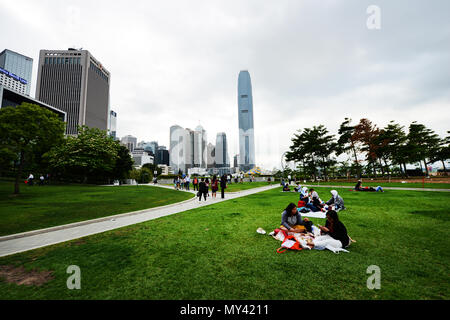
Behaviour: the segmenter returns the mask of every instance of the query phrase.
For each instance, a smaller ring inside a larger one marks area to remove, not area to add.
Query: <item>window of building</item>
[[[46,56],[44,64],[48,64],[48,58]]]
[[[241,98],[248,98],[248,95],[241,95]]]

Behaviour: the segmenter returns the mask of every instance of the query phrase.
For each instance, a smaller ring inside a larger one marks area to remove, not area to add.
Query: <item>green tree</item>
[[[114,179],[117,179],[122,180],[128,178],[133,165],[133,160],[129,152],[128,148],[122,145],[119,145],[117,151],[117,157],[113,171],[112,175]]]
[[[0,109],[0,149],[6,158],[15,162],[15,175],[14,194],[19,194],[19,182],[22,177],[24,166],[28,163],[32,161],[34,154],[43,155],[48,152],[51,148],[61,143],[64,137],[65,125],[56,114],[48,110],[37,105],[27,103],[23,103],[16,107],[5,107]]]
[[[161,175],[162,171],[162,169],[155,164],[151,163],[147,163],[142,166],[144,168],[148,168],[152,174],[153,176],[155,171],[157,172],[156,176],[157,176]]]
[[[55,171],[66,178],[78,178],[84,183],[88,182],[88,179],[95,182],[104,181],[113,177],[120,148],[120,144],[107,134],[106,131],[95,128],[90,128],[86,126],[78,127],[78,136],[68,136],[61,145],[54,148],[48,153],[49,163]]]
[[[435,151],[432,157],[432,161],[441,161],[441,162],[443,166],[444,173],[447,174],[447,170],[445,165],[445,161],[450,158],[450,135],[449,135],[445,138],[441,140],[439,146]],[[446,132],[448,133],[446,134],[450,134],[450,130]]]
[[[332,135],[328,135],[328,130],[322,125],[311,128],[307,128],[302,131],[298,130],[299,134],[294,134],[294,136],[291,140],[292,144],[290,147],[290,151],[286,153],[286,161],[295,161],[299,163],[303,166],[303,172],[311,176],[316,180],[318,175],[318,167],[322,168],[326,179],[328,179],[328,168],[335,163],[331,156],[335,147],[334,136]]]
[[[407,156],[410,163],[414,163],[418,162],[422,168],[422,161],[426,171],[426,175],[429,176],[427,164],[434,162],[433,159],[437,153],[441,144],[441,140],[437,134],[432,130],[428,128],[422,124],[419,124],[415,121],[410,124],[409,128],[409,132],[407,138],[407,147],[408,152]]]
[[[366,160],[368,163],[365,169],[371,168],[374,175],[376,176],[376,170],[378,157],[377,154],[377,150],[379,146],[377,139],[381,131],[369,120],[363,117],[355,127],[354,132],[352,136],[353,141],[360,146],[360,150],[366,153]]]
[[[337,141],[336,150],[336,155],[338,156],[344,153],[352,153],[354,160],[354,164],[358,169],[358,176],[361,177],[361,171],[360,166],[357,155],[359,151],[355,140],[353,135],[355,131],[355,126],[352,126],[351,123],[352,119],[346,117],[343,122],[342,122],[338,131],[339,137]]]

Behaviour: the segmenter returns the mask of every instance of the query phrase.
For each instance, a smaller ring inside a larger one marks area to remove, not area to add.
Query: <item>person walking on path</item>
[[[214,175],[212,179],[211,186],[212,193],[212,197],[216,198],[216,194],[218,189],[218,180],[216,175]]]
[[[225,175],[222,175],[220,183],[221,191],[221,198],[224,199],[224,195],[226,186],[227,184],[227,180]]]
[[[198,193],[197,194],[199,198],[199,202],[201,202],[201,199],[203,195],[205,201],[206,201],[208,190],[208,188],[205,182],[205,179],[203,178],[202,177],[198,187],[199,189]]]
[[[193,187],[194,191],[199,191],[198,187],[199,181],[198,183],[198,178],[195,176],[194,175],[193,182]]]
[[[185,184],[186,190],[189,191],[190,189],[190,178],[188,174],[186,177]]]
[[[45,179],[43,175],[41,173],[40,178],[39,184],[40,186],[44,185],[44,181]]]

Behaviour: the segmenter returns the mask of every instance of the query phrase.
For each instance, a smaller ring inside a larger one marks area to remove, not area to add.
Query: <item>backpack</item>
[[[284,241],[282,242],[281,247],[277,249],[277,252],[280,253],[284,253],[288,249],[293,250],[297,250],[299,251],[303,249],[301,245],[297,239],[292,235],[288,235],[290,236],[285,237]],[[283,249],[284,247],[284,251]]]

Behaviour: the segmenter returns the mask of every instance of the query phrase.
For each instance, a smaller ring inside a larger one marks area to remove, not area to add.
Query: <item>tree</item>
[[[447,170],[445,165],[445,161],[450,158],[450,135],[440,141],[439,146],[435,151],[432,157],[432,161],[441,161],[441,162],[443,166],[444,174],[447,174]],[[447,134],[450,134],[450,131],[447,131]]]
[[[350,124],[352,120],[349,118],[345,118],[343,123],[342,122],[338,131],[339,136],[336,147],[336,155],[338,156],[343,153],[347,153],[351,152],[354,158],[354,162],[357,168],[360,168],[360,166],[357,155],[359,151],[357,147],[356,142],[354,139],[353,135],[355,131],[355,126],[351,126]],[[358,169],[358,176],[361,177],[361,171],[362,170]]]
[[[103,181],[114,177],[114,173],[116,169],[116,162],[119,157],[120,144],[104,131],[97,128],[90,128],[86,126],[78,127],[78,136],[68,136],[62,144],[52,149],[48,154],[49,162],[56,172],[68,178],[80,179],[85,184],[89,179],[96,182]]]
[[[368,167],[372,168],[374,175],[376,175],[376,162],[378,158],[377,155],[377,150],[379,146],[376,139],[377,139],[381,131],[369,120],[363,117],[355,127],[354,132],[352,136],[353,141],[361,146],[360,149],[361,151],[366,153],[366,159],[368,162]]]
[[[147,163],[142,166],[144,168],[148,168],[152,174],[153,176],[155,171],[157,172],[156,176],[157,176],[161,175],[162,171],[162,169],[155,164],[151,163]]]
[[[318,167],[322,168],[326,179],[328,179],[328,168],[335,163],[331,156],[336,145],[334,141],[335,140],[333,135],[328,135],[328,130],[322,125],[311,128],[307,128],[302,131],[298,130],[299,134],[294,134],[294,137],[290,140],[294,143],[290,147],[290,151],[286,153],[286,161],[295,161],[302,164],[304,173],[312,176],[315,181],[318,175]]]
[[[120,144],[117,150],[117,157],[113,171],[112,175],[114,179],[117,179],[122,180],[128,178],[129,174],[132,169],[133,164],[133,160],[131,156],[130,155],[128,148]]]
[[[380,134],[377,140],[379,141],[379,149],[377,152],[378,157],[383,158],[383,159],[387,167],[387,159],[391,160],[392,164],[400,165],[400,172],[402,171],[401,168],[402,164],[406,175],[405,148],[407,137],[404,131],[404,127],[400,125],[395,123],[394,121],[390,121],[388,125],[380,131]]]
[[[56,146],[62,142],[64,137],[65,125],[56,114],[48,110],[37,105],[27,103],[23,103],[16,107],[5,107],[0,109],[0,149],[5,156],[15,162],[15,177],[14,194],[19,194],[19,182],[22,177],[25,164],[31,161],[33,154],[43,155],[49,151],[52,147]]]
[[[415,121],[410,124],[407,139],[408,154],[407,155],[410,163],[420,162],[418,163],[421,165],[422,160],[425,167],[426,175],[429,176],[428,167],[426,166],[434,161],[432,160],[437,153],[441,144],[441,140],[437,134],[433,130],[426,128],[423,124],[419,124]]]

